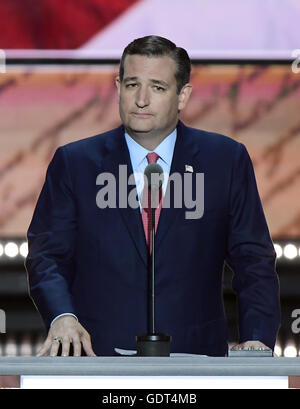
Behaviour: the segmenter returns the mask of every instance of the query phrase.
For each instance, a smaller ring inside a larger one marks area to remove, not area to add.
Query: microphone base
[[[167,334],[157,333],[159,334],[140,334],[136,336],[137,344],[137,356],[165,356],[170,357],[170,345],[172,337]]]

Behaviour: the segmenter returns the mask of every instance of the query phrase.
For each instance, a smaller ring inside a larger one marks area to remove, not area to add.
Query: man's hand
[[[247,341],[243,343],[238,344],[231,348],[231,350],[269,350],[271,349],[261,342],[256,340],[252,341]]]
[[[38,357],[47,355],[47,354],[50,349],[50,356],[57,356],[60,344],[62,344],[62,356],[69,356],[70,345],[72,342],[73,346],[74,356],[81,356],[81,342],[87,356],[96,356],[92,348],[90,335],[73,316],[62,316],[55,321],[49,330],[48,335],[42,347],[37,355]]]

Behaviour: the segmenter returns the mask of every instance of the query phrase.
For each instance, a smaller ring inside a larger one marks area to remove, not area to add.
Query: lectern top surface
[[[0,357],[0,375],[72,375],[135,376],[151,375],[152,376],[170,376],[174,375],[187,376],[236,376],[300,376],[300,358],[254,357],[229,357],[225,358],[213,357],[196,357],[191,357]]]

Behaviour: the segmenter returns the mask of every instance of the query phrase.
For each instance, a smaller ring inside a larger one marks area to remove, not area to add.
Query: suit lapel
[[[147,266],[147,246],[139,207],[135,209],[128,205],[128,197],[131,191],[136,188],[135,184],[128,186],[127,182],[129,177],[133,172],[129,153],[125,139],[124,134],[125,131],[123,126],[120,126],[111,137],[107,140],[106,147],[107,153],[104,158],[101,165],[102,171],[111,173],[115,176],[116,184],[116,205],[128,230],[130,237],[143,261]],[[120,197],[120,183],[122,183],[122,188],[124,192],[124,186],[123,179],[120,181],[119,174],[120,164],[127,167],[126,185],[127,189],[126,199],[125,196],[126,204],[124,207],[124,202]]]
[[[199,165],[194,157],[198,150],[193,137],[189,135],[188,128],[179,120],[177,128],[177,135],[170,172],[170,176],[176,172],[180,177],[182,182],[183,182],[186,164],[192,166],[194,170],[192,183],[193,187],[195,186],[195,177],[197,169],[199,169]],[[170,206],[162,208],[155,238],[157,249],[165,238],[172,224],[174,224],[180,213],[186,211],[184,202],[183,193],[181,198],[181,207],[175,207],[174,198],[175,198],[173,181],[171,184],[169,178],[165,197],[170,197]],[[182,192],[183,192],[183,183],[182,184]]]

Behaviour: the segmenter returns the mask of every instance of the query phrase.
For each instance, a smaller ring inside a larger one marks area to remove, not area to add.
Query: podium
[[[139,357],[132,357],[0,357],[0,375],[21,375],[21,388],[41,389],[78,389],[152,389],[221,389],[255,388],[273,389],[288,388],[288,377],[300,376],[300,358],[288,358],[266,357],[260,358],[250,357],[244,358],[234,357]]]

